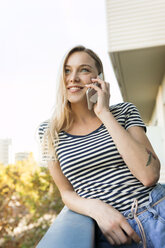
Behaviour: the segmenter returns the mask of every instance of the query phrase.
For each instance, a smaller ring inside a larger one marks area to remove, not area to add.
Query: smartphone
[[[92,110],[93,106],[97,101],[98,96],[97,91],[94,91],[96,90],[92,88],[88,88],[86,92],[87,102],[89,111],[90,110]],[[101,73],[97,76],[99,76],[99,78],[103,80],[103,74]],[[97,86],[100,84],[97,83],[93,83]]]

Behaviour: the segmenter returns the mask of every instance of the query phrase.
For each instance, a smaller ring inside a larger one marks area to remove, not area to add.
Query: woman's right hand
[[[95,210],[94,218],[102,232],[109,242],[112,245],[131,244],[132,240],[133,240],[137,243],[138,243],[142,240],[140,238],[135,231],[134,231],[125,218],[119,211],[115,209],[111,206],[105,203],[100,201],[97,206]]]

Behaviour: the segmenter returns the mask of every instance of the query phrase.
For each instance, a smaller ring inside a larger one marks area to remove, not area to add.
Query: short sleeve
[[[144,129],[146,133],[146,126],[143,121],[138,110],[135,105],[131,103],[126,103],[128,104],[127,108],[126,117],[125,124],[125,128],[127,129],[133,126],[139,126],[144,128]]]
[[[44,137],[45,132],[47,131],[49,123],[50,122],[46,121],[42,123],[41,123],[38,128],[38,135],[39,151],[39,162],[41,165],[45,165],[46,166],[48,161],[56,161],[55,156],[51,155],[49,151],[48,150],[48,142],[47,137],[48,136]],[[45,142],[44,144],[42,143]]]

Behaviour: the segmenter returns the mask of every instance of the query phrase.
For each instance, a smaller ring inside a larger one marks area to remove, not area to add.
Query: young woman
[[[98,75],[103,74],[103,67],[101,62],[97,55],[92,51],[82,46],[77,46],[70,50],[66,55],[64,59],[60,76],[56,100],[55,110],[51,119],[42,123],[39,128],[39,135],[43,150],[43,159],[47,162],[50,173],[60,191],[63,202],[71,210],[94,219],[96,223],[96,247],[145,247],[165,247],[165,189],[160,185],[156,184],[159,178],[160,166],[159,160],[152,147],[145,133],[146,127],[141,119],[138,111],[134,105],[126,102],[113,105],[109,107],[110,93],[110,87],[108,83],[101,79]],[[92,88],[97,92],[98,98],[97,103],[93,105],[92,111],[88,109],[86,93],[88,88]]]

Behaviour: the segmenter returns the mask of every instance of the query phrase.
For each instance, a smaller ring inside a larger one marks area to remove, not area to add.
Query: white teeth
[[[71,87],[70,89],[76,90],[77,89],[82,89],[79,87]]]

